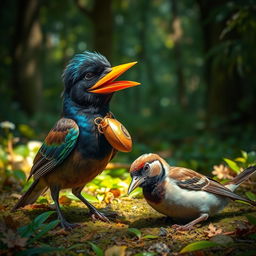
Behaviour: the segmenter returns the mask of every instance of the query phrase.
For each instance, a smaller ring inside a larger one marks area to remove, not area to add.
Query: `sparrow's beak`
[[[145,181],[145,177],[142,176],[142,177],[135,176],[133,177],[128,189],[128,194],[130,194],[133,190],[139,186]]]
[[[112,66],[112,70],[103,77],[94,85],[89,89],[89,92],[101,94],[107,94],[124,89],[130,87],[136,86],[140,84],[141,83],[130,81],[115,81],[118,77],[137,63],[138,62],[132,62],[130,63],[124,64],[113,67]]]

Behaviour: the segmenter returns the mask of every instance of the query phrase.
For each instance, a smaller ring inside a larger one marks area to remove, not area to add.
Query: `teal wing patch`
[[[65,118],[63,118],[58,121],[54,127],[48,134],[44,142],[36,156],[34,160],[34,164],[31,170],[29,178],[33,175],[34,179],[38,179],[53,170],[57,166],[63,162],[69,155],[75,147],[79,133],[79,128],[74,120]]]

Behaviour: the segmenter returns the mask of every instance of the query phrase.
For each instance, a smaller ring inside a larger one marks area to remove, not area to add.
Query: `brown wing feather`
[[[247,202],[253,205],[256,205],[256,203],[247,199],[244,198],[234,193],[230,190],[221,184],[216,181],[209,179],[205,176],[198,173],[192,170],[184,168],[176,167],[170,167],[169,173],[169,177],[176,180],[177,181],[177,185],[183,188],[190,190],[201,190],[212,193],[218,195],[227,197],[233,200],[239,200]]]
[[[56,150],[58,150],[57,146],[64,146],[66,142],[67,144],[66,137],[67,135],[72,128],[78,131],[75,138],[77,137],[79,133],[79,129],[75,121],[71,119],[63,118],[58,121],[54,127],[48,134],[42,146],[36,156],[35,156],[28,180],[30,179],[33,174],[35,180],[41,177],[52,170],[59,164],[58,158],[56,159],[55,151],[47,151],[47,146],[56,145]],[[72,149],[70,145],[68,145],[70,149],[71,150],[68,150],[66,156],[70,153]]]

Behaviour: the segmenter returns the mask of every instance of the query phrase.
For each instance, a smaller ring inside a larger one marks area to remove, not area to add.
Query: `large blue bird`
[[[70,229],[76,225],[66,221],[61,211],[59,204],[59,190],[67,188],[72,188],[72,193],[82,201],[88,208],[93,217],[104,221],[108,221],[107,217],[101,213],[82,196],[81,192],[85,185],[100,173],[101,173],[108,163],[114,156],[116,151],[108,142],[103,134],[99,132],[94,122],[95,118],[100,117],[105,117],[109,112],[109,104],[114,92],[119,90],[138,85],[140,83],[128,81],[116,81],[114,80],[136,63],[134,62],[112,67],[106,58],[98,53],[86,52],[81,54],[77,54],[69,63],[63,73],[64,88],[63,99],[63,111],[62,116],[48,134],[44,142],[36,156],[33,164],[29,178],[33,175],[34,181],[26,193],[22,196],[12,210],[15,210],[28,204],[34,203],[41,194],[49,188],[61,223],[62,227],[66,229]]]

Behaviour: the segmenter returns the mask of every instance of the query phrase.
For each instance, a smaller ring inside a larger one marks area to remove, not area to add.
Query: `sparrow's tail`
[[[21,207],[23,207],[29,204],[33,204],[42,193],[46,190],[47,190],[47,187],[42,180],[38,179],[37,181],[36,179],[25,193],[19,200],[13,208],[12,211],[14,211]]]
[[[233,179],[224,185],[228,188],[232,191],[233,191],[243,182],[249,178],[252,174],[256,173],[256,166],[251,166],[247,168]]]

